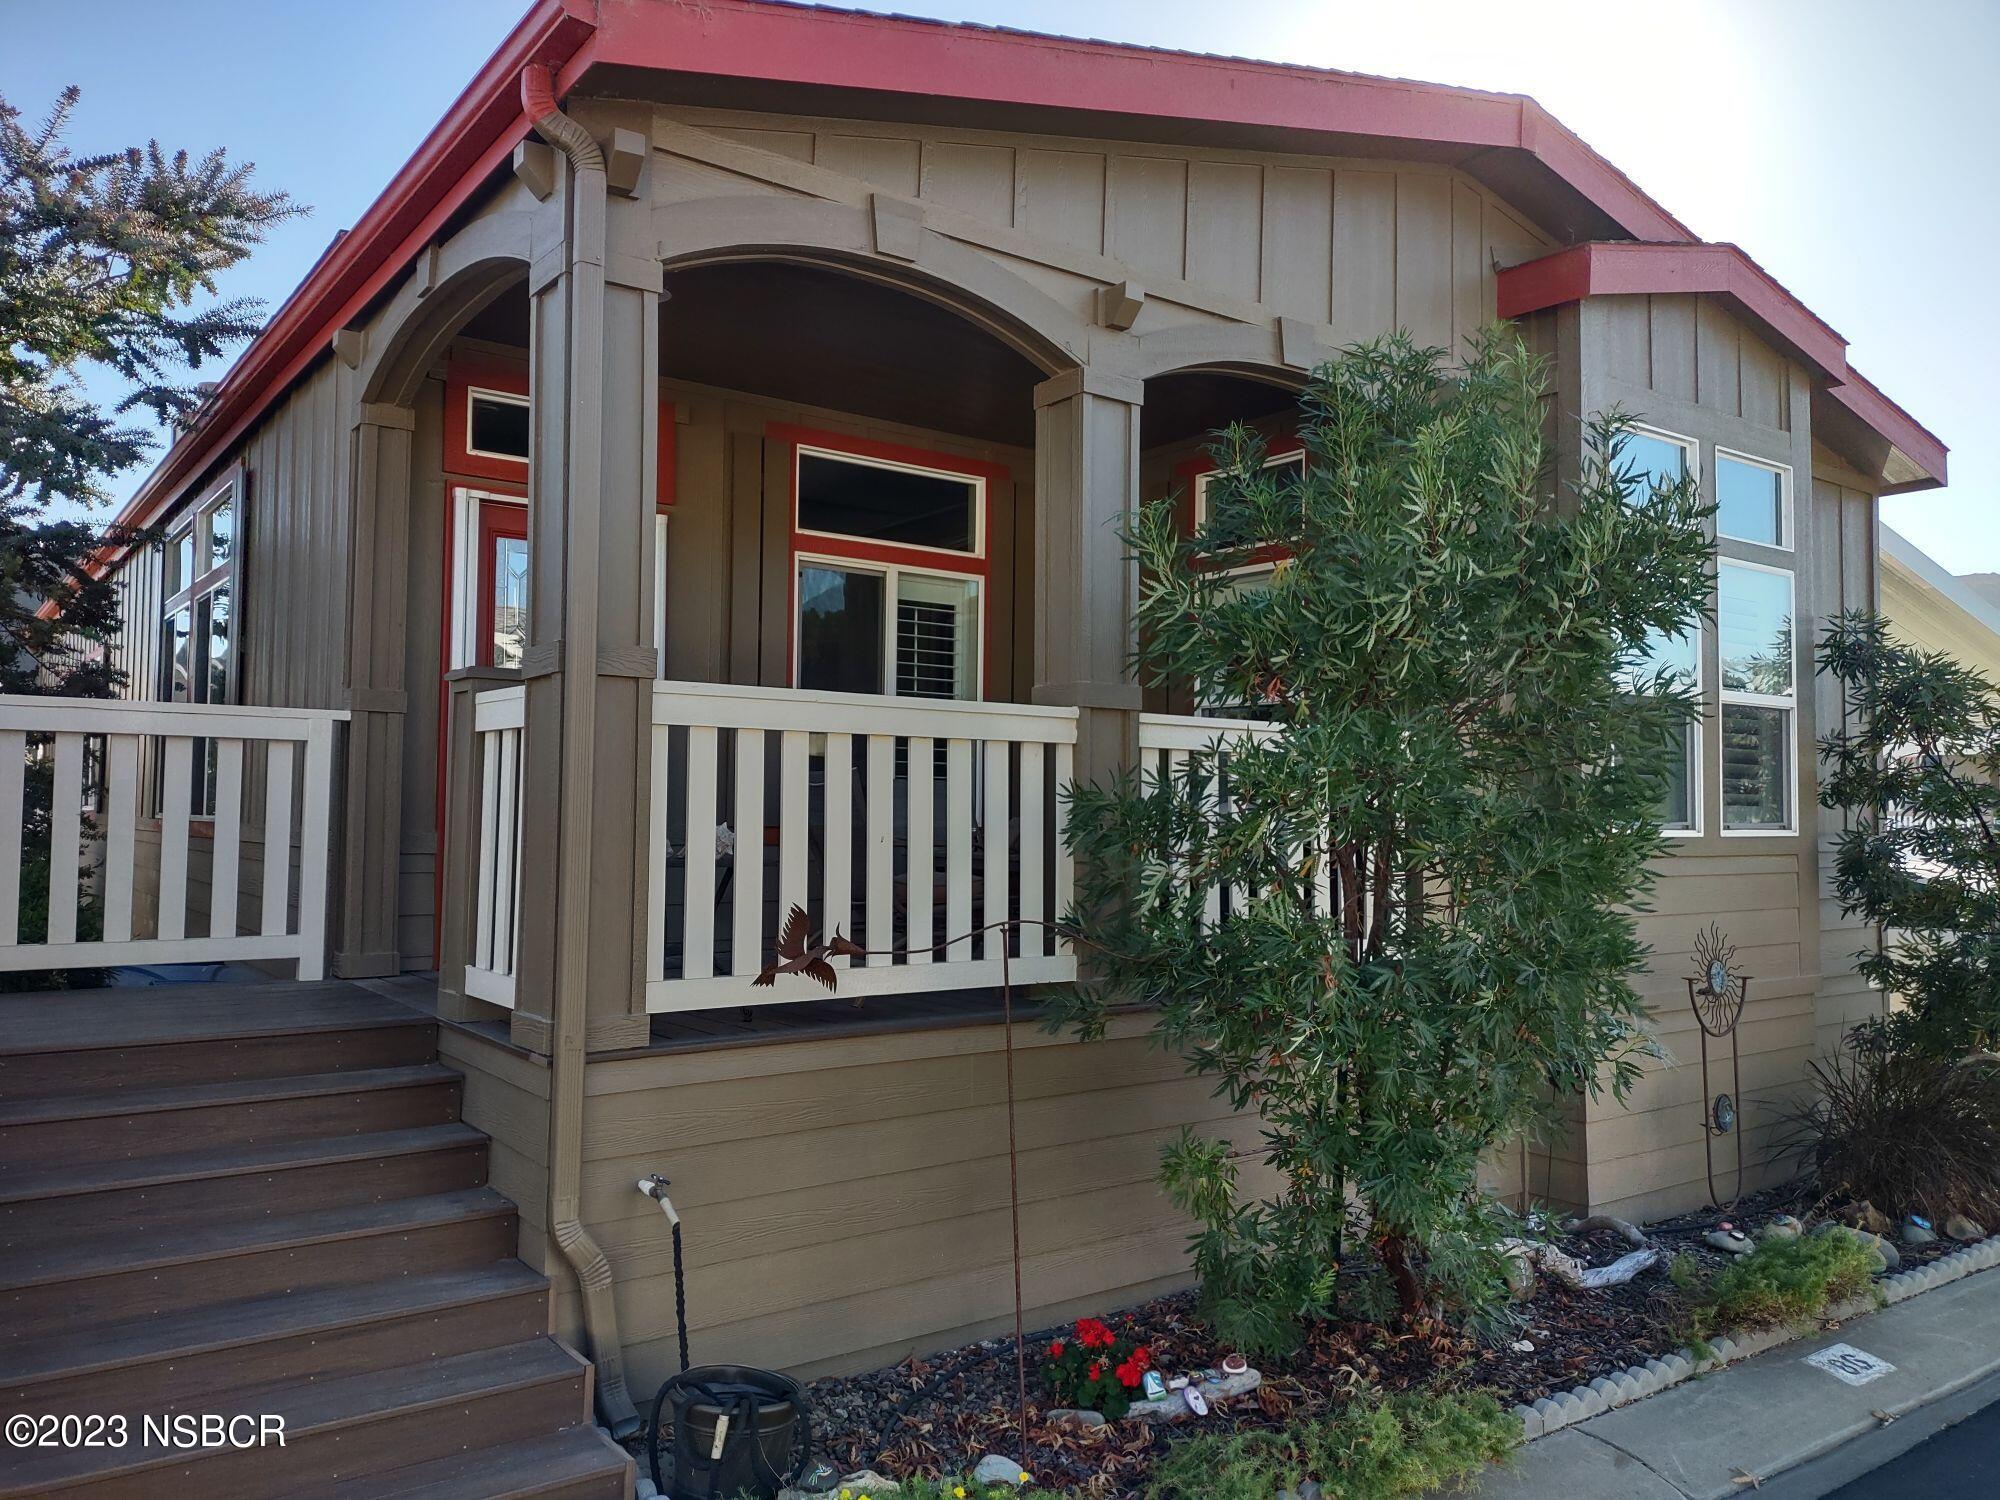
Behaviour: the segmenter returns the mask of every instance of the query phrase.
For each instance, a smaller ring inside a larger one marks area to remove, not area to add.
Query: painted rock
[[[1916,1248],[1935,1243],[1938,1237],[1936,1231],[1921,1219],[1912,1216],[1904,1219],[1900,1232],[1902,1243],[1907,1246]]]
[[[1793,1216],[1781,1214],[1773,1217],[1759,1230],[1759,1237],[1766,1240],[1796,1239],[1804,1233],[1803,1222]]]
[[[1706,1232],[1702,1238],[1707,1244],[1732,1254],[1741,1255],[1750,1253],[1754,1248],[1754,1242],[1740,1231],[1719,1226]]]

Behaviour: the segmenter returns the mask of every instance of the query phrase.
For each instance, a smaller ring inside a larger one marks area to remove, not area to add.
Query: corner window
[[[468,390],[466,451],[474,456],[527,462],[530,450],[529,402],[525,396],[479,388]]]
[[[1624,477],[1627,499],[1637,502],[1660,488],[1680,483],[1695,468],[1696,452],[1694,441],[1655,429],[1633,428],[1623,435],[1614,456],[1614,465]],[[1702,725],[1697,717],[1680,726],[1674,760],[1657,812],[1664,831],[1690,835],[1700,831]],[[1682,685],[1700,690],[1702,634],[1700,618],[1688,622],[1684,632],[1671,635],[1657,631],[1649,633],[1644,657],[1625,678],[1628,689],[1670,673]]]
[[[222,704],[234,701],[237,624],[238,486],[234,477],[171,525],[164,546],[161,651],[157,683],[158,699],[167,702]],[[200,817],[213,815],[215,808],[214,743],[197,743],[192,812]]]
[[[1781,548],[1790,548],[1786,472],[1779,467],[1735,455],[1718,452],[1716,463],[1716,526],[1718,538]]]
[[[1720,680],[1721,793],[1724,832],[1739,833],[1789,833],[1794,826],[1796,674],[1794,578],[1791,572],[1724,556],[1717,565],[1717,622]]]
[[[828,442],[800,441],[795,448],[793,679],[804,689],[939,699],[975,699],[980,697],[983,650],[987,471],[955,468],[941,454],[934,465],[902,451],[845,452]]]

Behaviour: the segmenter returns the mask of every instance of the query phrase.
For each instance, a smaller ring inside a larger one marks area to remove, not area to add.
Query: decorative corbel
[[[1142,312],[1147,294],[1142,284],[1128,280],[1097,289],[1098,320],[1104,327],[1125,332],[1133,327]]]

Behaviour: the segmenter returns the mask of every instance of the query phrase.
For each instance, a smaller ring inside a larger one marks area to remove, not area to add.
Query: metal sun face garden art
[[[1705,1157],[1711,1206],[1720,1210],[1732,1207],[1742,1193],[1744,1176],[1743,1139],[1738,1126],[1737,1100],[1741,1091],[1737,1027],[1747,996],[1748,978],[1735,969],[1735,950],[1713,923],[1697,934],[1694,947],[1694,971],[1687,979],[1690,1003],[1701,1034]],[[1736,1138],[1736,1190],[1725,1204],[1714,1187],[1713,1142],[1717,1136],[1733,1134]],[[1711,1094],[1709,1079],[1709,1038],[1729,1038],[1733,1091]]]

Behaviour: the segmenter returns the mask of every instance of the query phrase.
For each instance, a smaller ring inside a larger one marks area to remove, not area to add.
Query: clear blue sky
[[[1690,0],[1671,6],[1547,0],[1524,6],[1469,0],[1239,0],[1228,7],[1188,0],[896,0],[897,10],[1530,93],[1704,237],[1736,241],[1850,340],[1852,361],[1953,447],[1951,489],[1888,501],[1884,518],[1954,571],[2000,570],[2000,440],[1993,347],[2000,315],[2000,4],[1992,0]],[[66,5],[0,0],[0,90],[34,116],[65,82],[86,90],[71,138],[80,150],[108,149],[156,135],[167,146],[225,146],[316,210],[280,231],[224,288],[278,303],[338,229],[354,221],[516,19],[525,0],[72,0]]]

